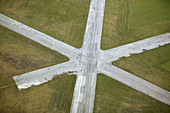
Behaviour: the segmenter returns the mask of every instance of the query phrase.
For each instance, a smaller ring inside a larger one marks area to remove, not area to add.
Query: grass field
[[[148,51],[145,53],[137,55],[135,55],[129,58],[124,58],[118,61],[113,63],[115,65],[128,71],[157,85],[168,90],[170,90],[170,72],[162,69],[163,68],[159,68],[159,65],[166,62],[170,61],[169,56],[170,47],[169,45],[164,47],[158,48],[154,50]],[[130,6],[129,8],[134,10],[129,10],[130,14],[137,14],[136,16],[130,15],[129,16],[129,22],[135,19],[137,20],[128,24],[130,27],[132,23],[136,24],[135,28],[128,28],[127,39],[121,40],[120,41],[125,44],[129,41],[130,43],[130,40],[134,40],[134,41],[145,38],[161,34],[168,32],[170,32],[170,16],[169,19],[165,18],[159,14],[156,16],[160,15],[159,21],[157,20],[156,22],[155,17],[156,19],[154,12],[152,15],[146,14],[147,16],[151,16],[149,17],[154,19],[151,21],[152,19],[149,20],[150,24],[144,22],[146,22],[145,18],[140,15],[145,15],[145,11],[152,12],[154,11],[155,7],[153,4],[157,4],[160,6],[158,10],[163,14],[168,13],[164,10],[170,10],[170,7],[162,7],[167,5],[170,2],[166,0],[154,0],[156,1],[151,0],[145,1],[147,0],[130,0],[129,2]],[[141,23],[139,22],[143,21],[143,24],[141,24],[137,25],[136,23]],[[146,8],[146,9],[143,7],[149,7],[148,9]],[[168,68],[169,69],[170,68],[166,66],[166,68]],[[126,18],[124,17],[122,16],[122,18]]]
[[[165,33],[170,32],[170,17],[167,13],[170,9],[168,6],[169,2],[168,0],[125,0],[106,0],[105,14],[104,21],[103,33],[101,49],[108,49],[126,44],[158,35]],[[95,109],[95,113],[111,113],[109,112],[124,113],[166,113],[170,111],[170,107],[149,97],[144,94],[134,90],[116,81],[102,75],[98,75],[98,79],[96,92]],[[169,66],[168,62],[170,61],[170,44],[162,47],[139,54],[134,55],[128,58],[123,58],[118,61],[112,63],[113,64],[129,72],[149,81],[150,82],[155,84],[167,90],[170,90],[170,77]],[[146,19],[141,15],[145,15],[146,12],[148,12],[147,15],[150,20],[146,21]],[[161,12],[153,13],[152,15],[153,10],[158,11],[158,10]],[[155,10],[154,4],[159,7]],[[155,19],[155,18],[160,15],[159,19]],[[161,16],[165,14],[167,16]]]
[[[139,40],[169,32],[170,32],[170,18],[168,19],[163,18],[158,21],[153,20],[152,22],[150,19],[150,24],[144,24],[138,25],[134,28],[130,28],[131,23],[129,23],[129,22],[134,19],[139,17],[137,16],[129,15],[133,13],[133,14],[144,15],[145,12],[141,12],[139,14],[139,7],[141,11],[142,11],[143,7],[150,7],[150,8],[146,9],[146,10],[151,12],[154,10],[155,6],[151,7],[153,4],[154,1],[152,0],[145,1],[141,0],[115,0],[113,3],[111,0],[107,0],[106,2],[106,6],[104,24],[103,34],[102,45],[102,49],[108,49],[112,47],[116,47],[125,44]],[[155,84],[164,88],[170,90],[170,74],[168,71],[164,70],[157,65],[159,65],[170,60],[169,57],[170,46],[169,45],[164,47],[158,48],[154,50],[148,51],[146,53],[135,55],[129,58],[124,58],[118,61],[113,63],[113,64],[130,72]],[[159,4],[161,7],[164,3],[165,5],[169,3],[169,1],[163,0],[158,0],[161,1],[155,0],[155,4]],[[140,17],[140,20],[138,19],[134,22],[143,21],[145,22],[145,18]],[[157,9],[163,11],[168,8],[170,9],[170,7],[164,7],[166,8],[164,9]],[[154,14],[150,15],[154,20]],[[132,9],[133,6],[133,11],[128,9]],[[165,66],[168,68],[170,67]],[[137,5],[134,4],[136,3]],[[111,10],[114,9],[116,10]]]
[[[105,49],[109,49],[115,47],[133,42],[147,38],[165,33],[170,32],[170,14],[167,12],[170,12],[170,7],[168,7],[170,3],[170,1],[168,0],[117,0],[111,1],[113,0],[107,0],[106,3],[104,21],[103,30],[102,43],[101,48],[105,50]],[[148,19],[142,16],[146,14],[147,18],[151,18],[147,21],[145,20]],[[156,10],[155,9],[156,6],[160,6]],[[158,20],[154,19],[158,16],[159,16]],[[147,14],[145,13],[148,12]]]
[[[95,101],[95,107],[94,112],[97,113],[168,113],[170,110],[170,106],[169,106],[158,101],[148,96],[129,87],[117,81],[102,74],[99,74],[97,80],[96,96]]]
[[[76,76],[65,76],[59,79],[58,77],[47,83],[21,91],[18,90],[12,78],[13,75],[17,75],[44,67],[67,61],[68,58],[22,36],[3,27],[0,27],[0,86],[12,85],[10,87],[4,88],[0,88],[0,112],[7,113],[43,113],[41,112],[50,113],[68,113],[70,110]],[[4,14],[14,19],[49,35],[57,39],[79,48],[82,46],[84,34],[89,7],[90,0],[54,0],[50,1],[46,0],[0,0],[0,13]],[[169,32],[170,32],[170,15],[167,14],[170,9],[168,0],[106,0],[106,5],[103,30],[102,42],[101,49],[108,49],[139,40]],[[94,112],[99,113],[166,113],[170,111],[170,107],[146,95],[101,74],[99,74],[97,84],[95,106]],[[170,77],[169,64],[170,60],[169,56],[170,44],[162,47],[126,58],[122,58],[122,59],[113,63],[115,65],[125,70],[151,82],[170,91]],[[146,13],[145,18],[143,15]]]
[[[141,54],[137,54],[127,58],[123,58],[120,60],[112,63],[115,65],[122,68],[123,69],[140,77],[145,79],[146,80],[167,90],[170,91],[170,71],[167,71],[169,68],[167,64],[166,65],[162,65],[167,70],[160,68],[160,65],[166,63],[170,61],[170,56],[169,58],[170,52],[169,54],[170,48],[170,44],[150,51],[145,52]]]
[[[84,35],[86,23],[89,8],[90,0],[49,0],[51,1],[45,0],[0,0],[0,13],[1,13],[27,25],[36,29],[53,37],[57,39],[62,41],[79,48],[82,46]]]
[[[12,78],[13,75],[16,75],[31,71],[41,68],[64,62],[69,60],[68,58],[58,53],[39,44],[10,30],[1,26],[0,27],[0,63],[1,61],[0,70],[0,77],[5,80],[1,80],[0,85],[1,86],[7,84],[7,85],[10,83],[8,83]]]
[[[109,49],[116,46],[122,45],[128,38],[127,39],[128,25],[128,12],[129,8],[128,4],[128,0],[106,0],[105,7],[105,11],[103,27],[102,40],[101,45],[101,49]],[[126,43],[128,43],[127,41]]]
[[[170,60],[168,61],[163,63],[158,65],[158,66],[166,71],[169,71],[170,73]]]
[[[130,7],[130,18],[129,20],[130,28],[134,28],[140,26],[153,23],[154,22],[156,22],[168,19],[170,18],[170,1],[168,0],[131,0],[130,5],[129,3]]]
[[[18,34],[14,32],[3,27],[0,27],[0,65],[0,113],[39,113],[46,112],[51,113],[55,112],[62,113],[68,113],[70,109],[71,103],[74,87],[76,76],[67,76],[60,79],[56,78],[50,82],[39,86],[28,88],[30,89],[19,91],[17,88],[12,78],[12,76],[35,70],[41,68],[68,61],[68,58],[37,43]],[[2,88],[4,86],[8,86],[10,87]]]
[[[22,36],[3,27],[0,27],[0,65],[0,88],[0,112],[5,113],[40,113],[44,112],[51,113],[67,113],[70,111],[72,98],[73,94],[76,77],[74,76],[67,76],[60,79],[56,78],[50,82],[44,84],[39,86],[28,88],[30,89],[19,91],[16,87],[14,82],[11,76],[20,74],[41,68],[63,62],[68,61],[68,58],[60,54],[38,44]],[[88,14],[90,0],[71,0],[54,0],[50,1],[44,0],[0,0],[0,13],[1,13],[42,32],[47,34],[57,39],[79,48],[82,46],[86,22]],[[2,88],[2,86],[7,86],[10,85],[12,86],[6,88]]]
[[[15,87],[17,86],[12,86],[8,88],[4,89],[0,89],[0,112],[3,113],[69,113],[71,105],[72,98],[73,94],[76,77],[77,76],[66,76],[64,77],[59,79],[58,77],[55,78],[51,81],[47,83],[43,84],[39,86],[34,87],[24,90],[20,91]]]

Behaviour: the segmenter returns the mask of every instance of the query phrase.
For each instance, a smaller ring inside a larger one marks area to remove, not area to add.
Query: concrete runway
[[[34,85],[38,85],[47,82],[57,75],[64,73],[74,72],[74,74],[77,74],[77,78],[73,97],[71,109],[71,113],[92,113],[94,108],[94,104],[96,83],[98,73],[103,73],[114,79],[115,79],[131,87],[152,97],[166,104],[170,105],[170,92],[167,91],[132,74],[112,65],[111,62],[118,60],[122,57],[128,57],[134,54],[136,54],[165,45],[170,43],[170,33],[168,33],[153,37],[143,40],[124,45],[114,48],[105,51],[100,49],[101,39],[102,34],[103,20],[105,5],[105,0],[92,0],[91,2],[86,28],[83,45],[81,49],[75,48],[67,44],[53,38],[32,28],[31,28],[4,15],[0,14],[0,24],[5,27],[14,31],[32,40],[37,42],[66,56],[69,57],[70,61],[41,69],[13,77],[19,89],[25,89]]]
[[[78,66],[76,62],[73,60],[63,63],[48,67],[41,69],[26,73],[21,75],[15,76],[13,78],[18,87],[19,90],[25,89],[30,87],[33,86],[39,85],[43,83],[47,82],[51,80],[58,75],[71,72],[77,72],[77,66]]]
[[[92,0],[91,3],[88,17],[84,39],[83,45],[81,49],[82,53],[82,58],[81,56],[79,64],[81,68],[81,69],[77,74],[77,80],[74,91],[75,91],[74,94],[72,102],[71,113],[92,113],[93,111],[94,106],[95,92],[97,77],[97,68],[98,58],[100,55],[100,47],[103,23],[104,12],[105,6],[105,0]]]
[[[71,59],[77,57],[80,52],[80,51],[72,46],[69,45],[65,43],[51,37],[30,27],[23,24],[8,17],[4,15],[0,14],[0,24],[5,27],[18,33],[36,42],[40,43],[40,44],[49,48],[58,52],[59,52],[64,55],[70,58]]]
[[[106,65],[101,65],[100,70],[100,72],[106,75],[107,75],[112,78],[119,81],[120,82],[129,86],[130,87],[135,89],[146,94],[147,95],[148,95],[160,101],[169,105],[170,105],[170,92],[167,91],[151,83],[136,76],[117,67],[112,65],[113,64],[104,64]]]
[[[122,57],[128,57],[134,54],[138,54],[147,51],[145,50],[150,50],[155,48],[159,48],[157,47],[162,46],[170,43],[170,33],[167,33],[160,35],[149,38],[142,40],[132,43],[127,44],[125,45],[110,49],[111,50],[106,50],[104,53],[104,57],[108,62],[112,62],[118,60]]]

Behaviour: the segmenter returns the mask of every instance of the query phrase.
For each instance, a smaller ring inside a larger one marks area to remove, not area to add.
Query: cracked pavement
[[[128,57],[134,54],[138,54],[170,43],[170,33],[167,33],[142,40],[124,45],[107,50],[100,50],[102,31],[104,14],[105,4],[105,0],[92,0],[90,6],[89,12],[83,44],[82,48],[78,49],[58,40],[27,26],[8,17],[4,15],[0,14],[0,24],[5,27],[14,31],[26,37],[62,54],[68,57],[70,60],[67,62],[44,68],[20,75],[13,77],[17,85],[20,90],[47,82],[57,75],[65,73],[74,72],[77,76],[76,85],[75,85],[73,98],[72,100],[71,113],[92,113],[94,108],[95,91],[97,78],[97,73],[102,73],[125,84],[158,100],[169,105],[170,105],[170,92],[163,89],[151,83],[136,76],[117,67],[112,65],[111,63],[118,60],[122,57]]]

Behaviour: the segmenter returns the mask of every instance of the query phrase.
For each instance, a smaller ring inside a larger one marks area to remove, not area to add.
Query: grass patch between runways
[[[72,76],[66,76],[61,78],[57,77],[47,83],[37,86],[33,87],[23,90],[20,91],[14,86],[8,88],[2,89],[0,89],[0,112],[3,113],[69,113],[70,111],[72,99],[73,95],[76,76],[70,75]]]
[[[69,44],[78,48],[82,46],[86,24],[87,19],[88,15],[90,0],[0,0],[0,13],[1,13],[14,19],[33,28],[53,37],[59,40]]]
[[[158,66],[163,69],[170,72],[170,61],[166,61],[168,62],[165,62],[159,65]]]
[[[170,91],[170,71],[166,71],[165,69],[160,68],[159,64],[160,65],[161,63],[163,67],[164,66],[164,68],[168,68],[168,64],[164,65],[163,66],[163,63],[168,62],[170,61],[170,54],[169,52],[170,48],[170,44],[164,46],[148,51],[147,51],[143,53],[137,54],[127,58],[123,58],[115,62],[113,62],[113,66],[114,65],[127,71],[150,82],[160,87]]]
[[[95,102],[95,107],[94,112],[97,113],[168,113],[170,110],[170,106],[156,100],[146,95],[127,86],[105,75],[101,74],[99,74],[97,80],[97,84]]]
[[[58,53],[35,42],[4,27],[0,26],[0,82],[0,113],[41,113],[45,112],[52,113],[56,112],[59,113],[68,113],[70,109],[75,82],[76,77],[72,76],[60,77],[60,79],[57,77],[53,79],[53,80],[49,82],[44,84],[19,91],[17,88],[12,76],[21,74],[42,68],[60,63],[68,61],[68,58]]]

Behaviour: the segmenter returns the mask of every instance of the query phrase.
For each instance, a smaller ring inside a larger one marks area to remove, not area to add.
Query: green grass
[[[132,28],[128,27],[130,26],[129,20],[130,22],[132,18],[138,18],[136,17],[132,17],[131,13],[134,13],[135,9],[141,8],[142,11],[142,7],[136,7],[139,5],[132,5],[134,4],[140,4],[142,5],[144,1],[140,0],[136,1],[137,0],[118,0],[110,1],[112,0],[107,0],[106,2],[106,6],[104,22],[102,44],[101,48],[104,49],[108,49],[126,44],[158,35],[165,33],[170,32],[170,18],[168,19],[164,19],[157,21],[150,21],[150,24],[142,25],[134,27],[136,28]],[[136,75],[153,83],[166,89],[170,90],[170,76],[169,72],[166,71],[162,69],[157,66],[158,65],[169,60],[169,49],[170,51],[169,46],[164,47],[141,54],[135,55],[129,58],[124,58],[119,61],[113,63],[115,65],[128,71]],[[147,6],[152,6],[153,0],[148,0],[147,4],[145,4],[147,8]],[[151,8],[147,11],[154,9],[154,7],[149,7]],[[169,3],[170,2],[162,0],[166,3],[163,4]],[[133,7],[134,10],[129,10]],[[137,15],[144,13],[142,12]],[[157,0],[154,2],[159,1]]]
[[[50,102],[48,106],[48,109],[50,112],[69,113],[71,108],[72,99],[74,90],[74,86],[76,81],[76,76],[66,76],[68,77],[64,77],[60,79],[56,80],[56,82],[50,82],[49,85],[55,90],[51,96]]]
[[[170,71],[167,71],[161,68],[160,69],[160,64],[170,61],[170,54],[169,52],[170,48],[170,44],[162,47],[157,48],[153,50],[148,51],[140,54],[137,54],[127,58],[123,58],[118,61],[112,63],[115,65],[131,73],[135,74],[135,75],[140,77],[148,81],[165,89],[170,91]],[[168,68],[168,63],[164,65],[161,65],[165,67]]]
[[[137,41],[165,33],[170,32],[170,15],[167,14],[167,11],[169,11],[170,7],[168,7],[169,1],[165,0],[121,0],[106,0],[106,4],[105,11],[102,41],[101,49],[109,49],[133,42]],[[153,99],[122,84],[110,79],[110,78],[99,75],[98,77],[97,90],[96,88],[95,113],[108,113],[112,112],[121,113],[147,113],[145,112],[152,113],[165,113],[170,111],[170,108],[166,105]],[[170,72],[164,69],[160,68],[160,64],[162,64],[169,61],[170,59],[169,55],[170,45],[167,45],[162,47],[139,54],[134,55],[128,58],[123,58],[118,61],[112,63],[113,64],[129,72],[146,80],[167,90],[170,90]],[[145,15],[151,20],[146,21],[146,19],[140,15],[144,15],[146,10],[149,12]],[[145,10],[142,6],[146,2],[144,7],[149,7]],[[151,14],[153,10],[158,12]],[[162,13],[159,18],[155,19],[161,13]],[[159,9],[155,9],[156,6],[159,6]],[[165,4],[165,7],[162,7],[163,3]],[[133,14],[137,13],[136,16],[133,16]],[[132,24],[137,26],[133,27],[132,28]],[[139,4],[142,7],[138,7]],[[136,12],[140,10],[141,12]],[[165,16],[161,16],[165,14]],[[136,21],[132,21],[136,19]],[[167,67],[167,63],[165,67]]]
[[[41,68],[53,65],[67,61],[68,61],[68,58],[58,53],[57,52],[47,48],[25,37],[5,28],[1,26],[0,27],[0,64],[1,64],[0,68],[0,72],[1,78],[6,78],[6,81],[2,81],[2,79],[0,83],[1,86],[6,84],[9,85],[8,80],[12,79],[12,76],[35,70]]]
[[[103,40],[105,40],[103,47],[109,49],[108,47],[111,47],[107,45],[112,45],[112,47],[114,47],[144,39],[150,37],[158,35],[165,33],[170,32],[170,19],[162,17],[163,14],[167,13],[167,9],[169,11],[170,7],[166,6],[169,5],[169,1],[165,0],[129,0],[129,9],[126,9],[126,15],[121,14],[122,11],[120,10],[120,14],[123,16],[117,16],[121,19],[119,20],[124,20],[128,19],[128,21],[123,25],[127,26],[127,29],[122,29],[123,32],[117,37],[110,38],[108,37],[103,38]],[[135,55],[129,58],[124,58],[119,61],[113,63],[113,64],[130,72],[157,85],[164,88],[168,90],[170,90],[170,73],[160,68],[159,67],[158,65],[163,63],[169,61],[169,52],[170,48],[169,45],[164,47],[163,47],[153,50],[141,54]],[[158,14],[160,16],[156,22],[155,17],[155,13],[151,14],[154,9]],[[145,20],[146,18],[140,15],[145,15],[145,14],[151,18],[147,21]],[[115,39],[115,42],[112,43],[112,41],[106,43],[106,39],[109,40]],[[137,26],[134,27],[128,27],[133,23]],[[139,21],[143,21],[143,24],[135,24],[141,22]],[[120,9],[122,9],[123,5],[119,5]],[[122,0],[121,2],[122,4],[126,1]],[[132,20],[135,19],[137,20],[135,21],[131,23]],[[154,7],[158,7],[157,11]],[[119,28],[120,24],[116,24],[118,25],[117,27]],[[108,4],[111,4],[108,0]],[[136,16],[135,16],[131,14],[136,14]],[[149,25],[148,23],[146,24],[145,22],[149,22]],[[159,14],[162,12],[162,15]],[[116,7],[114,6],[112,5],[112,7]],[[105,30],[109,30],[108,28]],[[115,31],[118,32],[119,30]]]
[[[0,87],[5,86],[11,85],[10,87],[4,88],[0,88],[0,113],[44,113],[42,112],[50,113],[69,113],[71,107],[71,103],[73,94],[76,77],[74,76],[70,76],[64,77],[59,79],[58,77],[47,83],[21,91],[18,90],[12,78],[13,75],[16,75],[52,65],[63,62],[68,61],[68,58],[39,44],[24,37],[1,26],[0,31],[0,70]],[[82,45],[88,13],[90,0],[51,0],[50,1],[46,0],[0,0],[0,13],[1,13],[14,19],[29,26],[55,38],[78,48],[80,48]]]
[[[98,79],[97,83],[96,94],[95,103],[95,107],[94,112],[97,113],[168,113],[170,110],[170,106],[169,106],[158,101],[148,96],[129,87],[121,83],[102,74],[99,74],[97,79]]]
[[[101,49],[109,49],[116,46],[122,45],[124,42],[124,40],[128,39],[126,35],[127,35],[128,25],[128,11],[129,9],[128,0],[106,0],[105,7],[105,13],[104,18],[103,29],[101,45]]]
[[[105,49],[104,50],[119,46],[133,42],[148,38],[154,36],[169,32],[170,32],[170,20],[170,15],[164,13],[170,12],[170,7],[168,7],[169,1],[170,0],[113,0],[107,0],[106,3],[104,20],[103,29],[103,33],[101,45],[101,49]],[[147,16],[148,14],[154,11],[156,6],[153,6],[156,4],[160,6],[155,12],[157,12],[157,10],[160,10],[161,14],[159,18],[163,18],[156,21],[153,19],[155,19],[154,14],[149,17],[152,18],[148,20],[150,23],[137,25],[140,21],[146,22],[146,19],[142,16],[140,16],[145,14],[145,10],[142,6],[145,1],[146,2],[145,7],[148,7],[147,12],[148,12]],[[161,15],[165,15],[164,14],[169,16],[169,17],[165,18]],[[132,24],[136,25],[138,26],[134,27],[130,27],[131,25]],[[134,12],[137,11],[140,10],[144,12]],[[139,6],[134,4],[138,4],[142,7],[137,7]],[[131,14],[136,14],[138,15],[134,16]],[[136,19],[136,21],[132,20]],[[163,6],[165,5],[166,7]]]
[[[170,1],[168,0],[132,0],[132,2],[130,2],[130,22],[129,20],[130,26],[131,28],[140,26],[148,24],[159,21],[165,20],[170,18]]]
[[[0,0],[0,12],[25,24],[49,35],[76,47],[81,47],[82,45],[90,0],[54,0],[50,1],[44,0]],[[107,49],[143,39],[153,36],[168,32],[170,32],[170,18],[159,17],[158,20],[148,20],[149,24],[144,22],[144,18],[137,19],[140,15],[132,17],[136,8],[139,12],[142,8],[134,4],[143,4],[147,2],[146,6],[153,6],[145,9],[149,10],[153,10],[155,6],[152,4],[148,4],[155,2],[152,0],[145,1],[139,0],[106,0],[106,6],[101,49]],[[0,89],[0,112],[26,113],[32,113],[30,112],[40,113],[45,112],[50,113],[54,112],[61,113],[65,112],[68,113],[70,109],[73,92],[76,76],[68,76],[61,79],[56,78],[50,82],[45,84],[20,91],[16,87],[12,86],[4,89]],[[0,76],[0,85],[3,86],[13,84],[12,76],[58,63],[69,60],[67,58],[32,41],[24,37],[5,28],[1,27],[0,50]],[[105,76],[100,74],[98,77],[96,93],[95,108],[96,113],[107,113],[113,112],[122,113],[147,113],[145,112],[154,113],[166,113],[170,111],[170,107],[148,96]],[[159,86],[169,90],[170,84],[170,72],[158,67],[162,64],[169,61],[169,55],[170,45],[165,46],[140,54],[127,58],[123,58],[113,64],[128,71]],[[135,26],[135,28],[132,27],[132,19],[141,21],[141,23]],[[149,16],[155,16],[155,13]],[[165,10],[164,8],[159,13]],[[141,15],[145,13],[144,10]],[[156,6],[162,5],[160,4]]]
[[[1,26],[0,27],[0,65],[0,87],[11,85],[11,86],[4,88],[0,88],[0,113],[40,113],[44,112],[53,113],[55,112],[60,113],[68,113],[70,109],[72,97],[73,95],[74,87],[76,76],[68,76],[60,78],[56,77],[51,81],[47,83],[43,84],[39,86],[29,88],[25,90],[19,91],[16,86],[12,76],[21,74],[41,68],[49,66],[68,61],[68,58],[58,53],[39,44],[8,29]]]
[[[13,86],[5,89],[0,89],[0,112],[3,113],[69,113],[71,105],[72,98],[73,94],[76,77],[77,76],[67,76],[59,79],[58,77],[55,78],[51,81],[47,83],[43,84],[39,86],[32,87],[28,89],[19,91],[16,87],[17,86]]]
[[[163,63],[158,65],[159,67],[165,70],[170,72],[170,60],[168,61],[167,61]]]
[[[86,23],[89,8],[90,0],[39,0],[0,0],[0,13],[4,14],[14,19],[36,29],[53,37],[57,39],[79,48],[82,46],[84,35]]]

